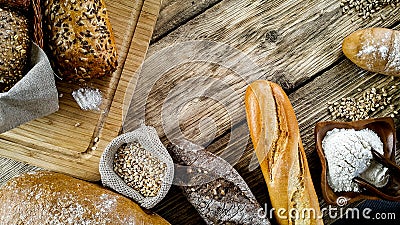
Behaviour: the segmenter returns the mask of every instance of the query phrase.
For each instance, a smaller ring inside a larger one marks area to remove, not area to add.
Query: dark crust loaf
[[[111,25],[109,21],[105,3],[104,0],[87,0],[83,1],[73,0],[44,0],[44,18],[45,26],[44,26],[46,41],[49,47],[48,51],[54,68],[58,75],[67,80],[74,80],[96,78],[112,74],[117,69],[117,51]]]
[[[207,151],[201,147],[189,141],[184,140],[174,140],[175,145],[169,147],[172,156],[179,164],[175,174],[174,181],[181,186],[189,202],[193,205],[200,215],[208,225],[232,224],[249,225],[269,225],[270,223],[267,218],[260,217],[259,214],[262,210],[255,197],[246,183],[236,170],[225,160]]]
[[[17,9],[22,10],[26,12],[29,10],[30,4],[30,0],[0,0],[0,7],[5,6],[6,6]]]
[[[25,70],[27,59],[28,50],[30,43],[28,25],[27,18],[19,13],[15,11],[5,8],[0,8],[0,93],[8,91],[16,83],[23,77]]]
[[[145,213],[140,207],[129,199],[104,188],[98,185],[79,180],[62,174],[44,171],[40,171],[22,175],[12,179],[0,188],[0,224],[5,225],[28,224],[109,224],[137,224],[160,225],[169,225],[168,222],[156,214]]]

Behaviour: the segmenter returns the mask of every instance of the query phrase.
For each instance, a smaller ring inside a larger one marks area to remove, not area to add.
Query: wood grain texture
[[[249,81],[261,78],[276,81],[287,90],[293,90],[337,61],[342,55],[340,48],[342,39],[350,32],[364,26],[374,25],[390,26],[400,21],[395,16],[389,17],[383,24],[378,18],[370,21],[357,20],[350,26],[350,17],[341,15],[339,4],[333,2],[311,1],[306,10],[304,4],[290,1],[268,3],[256,1],[246,4],[241,1],[230,1],[220,3],[175,31],[150,47],[148,57],[156,56],[161,57],[160,61],[172,61],[175,56],[181,54],[201,55],[206,58],[216,54],[226,61],[244,60],[242,56],[227,53],[224,49],[212,49],[205,43],[196,47],[190,52],[184,51],[173,54],[169,52],[160,56],[159,52],[166,46],[170,47],[177,43],[194,39],[202,39],[223,42],[239,49],[249,58],[255,61],[260,69],[252,74],[239,75],[230,70],[217,65],[208,63],[190,62],[175,67],[163,74],[154,85],[149,87],[145,85],[151,82],[153,74],[142,74],[143,79],[136,93],[146,93],[148,88],[153,88],[146,104],[146,119],[157,128],[160,135],[164,136],[161,124],[161,110],[170,91],[179,88],[187,92],[179,91],[167,101],[178,103],[175,111],[171,109],[172,114],[181,116],[181,127],[189,137],[198,137],[198,126],[202,118],[211,118],[216,122],[218,129],[207,129],[203,131],[205,136],[213,136],[214,132],[218,136],[230,129],[231,124],[227,117],[226,107],[230,111],[229,116],[236,118],[244,116],[244,110],[240,107],[243,99],[239,93],[243,93]],[[224,102],[225,106],[216,103],[209,98],[194,98],[192,102],[181,102],[188,93],[196,93],[200,95],[211,94],[206,91],[216,91],[215,83],[222,82],[230,87],[232,91],[219,96],[219,102]],[[269,43],[272,49],[266,49],[262,38],[257,41],[257,37],[272,38],[271,34],[264,31],[275,22],[274,26],[287,29],[286,34],[282,35],[276,30],[278,35],[274,43]],[[194,76],[207,76],[218,80],[200,82],[196,85],[182,87],[176,85]],[[382,12],[387,14],[398,11],[389,7]],[[235,29],[224,30],[225,34],[217,27],[229,28],[236,24]],[[269,17],[278,13],[281,15],[271,18],[275,21],[265,21]],[[178,112],[179,106],[188,108],[183,112]],[[253,35],[248,35],[247,29],[252,29]],[[150,65],[156,69],[160,68],[156,60],[157,65]],[[311,32],[305,31],[312,29],[322,29]],[[301,35],[290,35],[301,31]],[[291,23],[287,23],[287,18],[291,18]],[[298,14],[301,8],[305,13]],[[304,20],[299,20],[299,14]],[[143,98],[137,101],[147,101]],[[127,125],[133,128],[137,125]],[[290,10],[281,10],[286,7]],[[315,11],[319,16],[315,17]],[[196,107],[202,104],[202,108]],[[305,20],[309,23],[304,25]],[[217,16],[224,13],[224,16]]]
[[[180,42],[195,40],[208,40],[225,43],[240,50],[256,63],[260,69],[252,74],[246,74],[244,78],[230,70],[223,72],[220,66],[213,64],[194,62],[176,66],[162,76],[152,88],[149,99],[146,105],[146,119],[157,128],[160,135],[165,137],[161,124],[161,110],[170,90],[177,88],[176,84],[195,76],[204,76],[215,78],[231,87],[233,91],[222,96],[219,102],[224,102],[228,104],[225,108],[219,104],[214,104],[210,98],[199,98],[200,103],[190,102],[181,104],[178,106],[192,105],[191,109],[181,113],[182,119],[181,127],[189,137],[198,137],[198,126],[202,118],[211,118],[216,122],[218,129],[203,130],[204,136],[220,135],[230,129],[231,123],[226,118],[227,113],[225,109],[229,109],[229,116],[236,118],[244,116],[244,110],[240,107],[243,100],[238,93],[243,93],[249,81],[257,79],[267,79],[275,81],[283,86],[285,90],[293,90],[326,69],[342,57],[341,48],[341,42],[345,36],[361,27],[378,25],[383,26],[391,26],[399,22],[399,18],[392,16],[387,16],[387,20],[383,22],[378,18],[366,22],[359,19],[352,23],[349,16],[342,16],[338,2],[311,1],[305,8],[305,3],[289,1],[273,2],[255,1],[251,3],[244,1],[223,1],[181,27],[150,47],[148,59],[155,55],[159,57],[159,52],[165,47],[169,47]],[[226,53],[223,49],[211,49],[206,43],[197,47],[190,52],[180,52],[183,54],[202,55],[206,58],[213,54],[217,54],[226,61],[243,60],[241,56]],[[215,92],[215,84],[210,81],[186,87],[188,91],[202,94],[210,90]],[[180,102],[188,92],[179,92],[168,102]],[[152,74],[142,74],[144,84],[151,82]],[[397,13],[399,9],[387,8],[383,9],[383,14]],[[136,92],[141,93],[146,92],[148,87],[140,84]],[[171,110],[173,114],[178,115],[177,106],[175,111]],[[166,57],[162,60],[173,60]],[[195,107],[202,104],[203,108]],[[138,101],[147,101],[143,98]],[[272,33],[277,34],[276,39]]]
[[[155,29],[152,39],[153,42],[161,38],[170,32],[188,21],[198,15],[204,12],[206,9],[211,7],[222,0],[199,0],[195,1],[181,0],[163,0],[162,3],[160,13],[154,31]]]
[[[389,77],[369,73],[358,68],[345,58],[341,51],[341,43],[344,37],[358,29],[373,26],[392,27],[400,23],[400,19],[394,15],[399,14],[399,8],[386,7],[370,20],[363,20],[355,15],[342,15],[339,1],[244,1],[222,1],[178,28],[151,46],[144,67],[154,57],[158,57],[160,63],[149,66],[155,70],[163,68],[164,61],[174,62],[174,66],[164,73],[151,86],[141,85],[153,82],[152,74],[142,72],[135,93],[149,93],[148,98],[142,98],[137,104],[146,106],[146,124],[156,128],[164,144],[169,144],[169,136],[182,135],[200,145],[207,146],[207,150],[218,154],[229,161],[236,162],[235,167],[244,178],[261,204],[268,202],[267,188],[263,182],[263,177],[253,154],[253,147],[250,142],[245,118],[243,98],[245,89],[251,80],[260,79],[268,79],[281,84],[288,93],[294,107],[301,130],[301,135],[312,172],[315,185],[319,189],[319,160],[314,149],[314,139],[313,135],[315,123],[330,118],[326,109],[326,101],[334,101],[343,97],[359,95],[357,88],[364,90],[375,85],[390,87],[400,81]],[[222,48],[211,46],[207,43],[200,44],[187,51],[182,47],[182,54],[190,58],[194,55],[211,58],[216,55],[228,62],[236,61],[238,65],[249,56],[261,69],[241,76],[234,71],[234,66],[227,68],[215,63],[197,61],[177,63],[174,58],[176,53],[172,47],[193,40],[205,40],[225,43],[243,52],[246,56],[229,53]],[[184,200],[177,187],[173,187],[167,196],[155,210],[173,224],[205,224],[188,202]],[[125,123],[128,130],[138,125],[137,117],[142,116],[133,112]],[[391,93],[396,99],[400,97],[398,86]],[[390,115],[389,110],[372,115],[377,116]],[[318,189],[317,191],[322,207],[326,206]],[[179,209],[179,216],[170,210],[173,206]],[[330,224],[333,220],[325,216],[325,223]],[[213,79],[193,79],[199,76],[205,76]],[[394,99],[395,109],[399,109],[398,100]],[[381,21],[379,17],[381,13],[388,19]],[[226,91],[220,81],[232,90]],[[169,55],[161,52],[168,47]],[[175,128],[168,127],[168,123],[174,123]],[[396,117],[396,126],[400,125]],[[189,80],[192,84],[185,84]]]
[[[116,72],[110,77],[91,80],[87,85],[93,88],[98,88],[103,94],[103,101],[100,112],[82,111],[71,96],[72,91],[78,89],[80,85],[61,82],[57,82],[57,87],[60,94],[60,110],[52,115],[32,121],[8,132],[0,134],[0,155],[25,162],[43,168],[68,174],[76,177],[94,181],[100,180],[98,165],[102,152],[108,143],[119,134],[123,120],[122,105],[126,93],[130,94],[134,88],[134,84],[130,84],[145,56],[160,8],[161,0],[137,0],[133,1],[123,0],[106,0],[110,20],[113,27],[119,54],[119,66]],[[98,137],[98,142],[93,141]]]
[[[400,9],[387,7],[380,12],[388,18],[384,21],[377,17],[367,21],[359,19],[356,15],[350,16],[343,16],[338,1],[332,1],[328,2],[319,0],[299,1],[245,1],[235,0],[233,1],[223,1],[187,23],[181,26],[160,41],[151,46],[149,50],[149,56],[162,49],[175,43],[191,40],[208,40],[226,43],[244,52],[263,68],[263,77],[275,80],[280,80],[285,89],[292,88],[301,83],[323,69],[335,62],[341,54],[341,42],[345,36],[360,28],[371,26],[378,26],[389,27],[398,22],[399,18],[389,15],[395,15],[399,13]],[[354,23],[350,20],[354,18]]]
[[[297,118],[299,122],[300,133],[306,153],[317,194],[320,198],[321,208],[327,205],[322,199],[320,187],[320,180],[321,166],[315,149],[314,134],[314,128],[316,123],[321,121],[332,120],[332,118],[329,114],[327,108],[329,101],[333,102],[339,100],[344,97],[358,97],[362,96],[362,92],[373,87],[378,88],[384,87],[393,98],[392,103],[395,107],[392,111],[390,108],[370,114],[373,117],[381,117],[388,116],[395,110],[399,111],[400,107],[398,103],[400,98],[400,79],[367,72],[358,68],[348,60],[346,59],[341,61],[336,65],[311,82],[293,92],[289,97],[296,113]],[[245,173],[248,171],[250,160],[252,156],[253,145],[249,144],[236,167]],[[220,137],[208,147],[208,150],[219,153],[225,151],[226,144],[230,138],[229,134]],[[249,176],[259,177],[262,179],[261,171],[257,169]],[[243,139],[249,140],[248,131],[243,130]],[[396,127],[400,126],[399,116],[395,116],[395,121]],[[400,162],[400,153],[398,150],[396,156],[398,164]],[[325,222],[332,222],[329,218],[325,217]],[[236,140],[233,146],[242,141],[242,140]],[[246,122],[244,117],[242,122]],[[361,88],[361,91],[356,90]]]
[[[400,78],[394,78],[382,75],[366,72],[358,68],[347,59],[343,59],[336,65],[309,83],[290,94],[289,97],[294,107],[299,124],[301,136],[307,156],[315,187],[320,200],[321,208],[328,206],[323,200],[320,187],[320,179],[321,167],[319,163],[319,159],[315,150],[314,133],[314,126],[318,122],[332,119],[327,110],[328,102],[339,100],[344,97],[358,97],[362,96],[362,92],[373,87],[378,88],[384,87],[393,98],[392,102],[395,110],[400,111],[400,106],[398,103],[400,99]],[[251,164],[251,160],[254,156],[254,150],[249,138],[247,127],[236,124],[229,133],[219,136],[208,146],[207,150],[214,152],[220,155],[225,153],[226,157],[237,154],[240,159],[234,166],[244,178],[258,200],[263,205],[268,201],[267,188],[263,181],[263,176],[257,162]],[[185,200],[177,187],[173,187],[171,192],[161,203],[157,208],[157,212],[173,224],[203,224],[200,218]],[[227,144],[230,140],[232,132],[238,132],[242,134],[242,139],[237,140],[227,149]],[[373,117],[381,117],[390,115],[392,111],[390,108],[372,114]],[[183,217],[176,215],[169,209],[174,205],[178,205],[179,209],[188,216]],[[244,141],[248,143],[244,151],[238,153],[236,150],[241,148],[240,144]],[[326,225],[331,223],[336,219],[332,219],[325,215],[324,220]],[[395,119],[396,127],[400,127],[400,121],[398,115]],[[400,162],[400,155],[398,150],[396,156],[398,164]],[[247,124],[244,115],[242,123]],[[354,206],[357,204],[353,204],[349,206]],[[361,92],[357,90],[361,88]]]
[[[150,93],[149,97],[133,104],[145,104],[146,108],[145,116],[147,125],[155,126],[164,144],[168,144],[170,139],[164,134],[162,109],[166,107],[170,110],[172,117],[165,117],[171,121],[174,117],[185,137],[197,143],[206,146],[208,150],[222,156],[229,161],[237,161],[235,167],[243,177],[253,192],[260,204],[268,203],[267,190],[261,171],[253,157],[253,148],[250,142],[245,118],[243,98],[248,81],[256,79],[270,79],[280,84],[290,93],[289,97],[295,109],[301,131],[301,135],[316,186],[318,187],[319,177],[318,160],[314,150],[313,129],[316,122],[330,118],[324,106],[327,101],[333,101],[344,96],[358,95],[357,88],[365,89],[375,84],[387,86],[400,82],[389,77],[367,73],[356,67],[343,57],[340,47],[343,38],[357,29],[372,26],[391,27],[400,22],[397,16],[399,9],[386,8],[380,12],[387,17],[383,22],[377,16],[370,20],[363,20],[355,16],[341,15],[340,1],[309,0],[305,1],[268,1],[254,0],[250,1],[230,0],[221,1],[197,17],[198,12],[181,6],[190,5],[190,2],[167,0],[163,4],[165,17],[157,23],[159,36],[153,36],[153,40],[173,31],[150,47],[147,60],[153,56],[157,56],[161,50],[174,44],[192,40],[207,40],[225,43],[240,50],[257,63],[260,70],[243,73],[245,78],[234,72],[235,65],[248,58],[219,47],[210,48],[205,44],[184,52],[187,56],[196,55],[213,57],[217,53],[219,58],[232,63],[228,69],[215,63],[201,62],[189,62],[177,65],[166,72],[147,90],[146,82],[152,82],[152,77],[158,68],[156,64],[152,73],[142,73],[140,77],[134,76],[128,87],[129,93]],[[45,118],[35,121],[32,126],[20,129],[6,139],[0,136],[0,146],[7,146],[7,153],[20,152],[19,159],[41,166],[48,164],[44,162],[57,158],[60,165],[51,165],[53,170],[76,169],[68,167],[58,152],[63,152],[65,148],[48,145],[41,147],[30,141],[37,137],[33,130],[37,127],[61,139],[66,133],[52,130],[53,124],[66,124],[72,128],[76,134],[68,140],[72,143],[79,142],[80,136],[93,135],[93,124],[83,123],[77,128],[73,127],[78,120],[66,122],[69,117],[61,114],[57,119]],[[196,211],[186,200],[178,187],[173,186],[167,196],[154,210],[173,224],[205,224]],[[111,137],[118,130],[112,123],[118,123],[120,115],[109,113],[114,116],[103,125],[110,128],[101,131],[102,139],[97,149],[102,149],[107,143],[107,136]],[[125,130],[131,130],[139,123],[137,115],[133,113],[128,115],[125,125]],[[87,162],[96,161],[96,156],[83,161],[76,161],[84,175],[94,169],[86,166]],[[126,62],[138,63],[135,52],[142,49],[132,44]],[[74,118],[84,118],[80,110],[75,110],[66,103],[65,107]],[[117,12],[111,18],[112,24],[124,24],[127,17],[119,17]],[[129,94],[113,102],[114,107],[126,107],[122,99],[129,101]],[[115,0],[116,8],[125,9],[127,1]],[[175,60],[166,53],[160,58],[159,63]],[[398,85],[394,92],[397,110],[400,95]],[[26,147],[11,142],[20,138],[24,139]],[[216,79],[201,80],[190,80],[196,76],[204,76]],[[132,74],[137,71],[125,65],[124,72]],[[47,146],[55,147],[52,152],[46,152]],[[226,87],[219,82],[231,87],[229,91],[221,91]],[[118,40],[123,40],[123,34],[116,34]],[[196,97],[183,101],[191,93]],[[144,29],[138,36],[149,34]],[[374,116],[383,116],[388,112],[382,112]],[[189,79],[193,85],[182,83]],[[163,24],[176,24],[182,26],[177,27]],[[171,134],[180,133],[176,130],[170,130]],[[45,141],[53,141],[43,137],[39,137]],[[170,90],[176,90],[171,97]],[[325,218],[327,224],[333,221]],[[396,116],[396,126],[400,125]],[[206,1],[197,1],[201,5]],[[187,22],[185,18],[194,18]],[[65,94],[63,98],[71,98]]]

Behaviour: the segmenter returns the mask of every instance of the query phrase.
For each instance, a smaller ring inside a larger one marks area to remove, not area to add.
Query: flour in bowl
[[[365,129],[357,131],[353,129],[335,129],[327,132],[327,133],[323,140],[322,145],[328,165],[327,176],[330,187],[336,192],[360,192],[361,190],[358,184],[352,181],[353,178],[359,176],[377,187],[383,187],[388,181],[388,177],[387,168],[372,160],[373,156],[371,150],[374,149],[381,154],[383,154],[383,144],[378,135],[370,129]]]

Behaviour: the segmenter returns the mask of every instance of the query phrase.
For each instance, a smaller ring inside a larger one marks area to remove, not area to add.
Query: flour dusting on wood
[[[101,91],[98,89],[84,87],[79,89],[72,92],[72,95],[76,102],[77,102],[81,109],[87,111],[91,110],[98,111],[100,110],[100,106],[102,103],[103,99]]]

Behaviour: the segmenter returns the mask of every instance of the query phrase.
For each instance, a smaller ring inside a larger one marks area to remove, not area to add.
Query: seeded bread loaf
[[[343,53],[354,63],[360,67],[366,70],[392,76],[400,76],[400,31],[383,28],[366,28],[368,29],[359,30],[353,33],[344,39],[342,46]]]
[[[7,91],[24,76],[28,50],[30,44],[28,26],[27,18],[19,13],[15,11],[5,8],[0,8],[0,93]]]
[[[156,214],[145,213],[140,207],[129,199],[104,188],[98,185],[79,180],[65,175],[52,172],[41,171],[23,175],[12,179],[0,188],[0,224],[4,225],[13,224],[117,224],[115,225],[128,224],[169,225],[168,222]]]
[[[108,18],[106,7],[104,0],[44,0],[44,6],[45,36],[49,39],[45,42],[49,47],[49,52],[53,67],[59,76],[68,80],[74,80],[94,78],[112,74],[116,70],[117,64],[117,51],[111,25]]]
[[[300,137],[299,129],[295,114],[290,102],[286,94],[278,84],[272,82],[259,80],[250,84],[246,91],[245,97],[247,120],[253,145],[267,186],[271,202],[278,224],[283,225],[291,224],[302,225],[312,225],[323,224],[320,208],[318,200],[311,177],[306,157]],[[296,219],[290,212],[297,212],[300,216]]]

